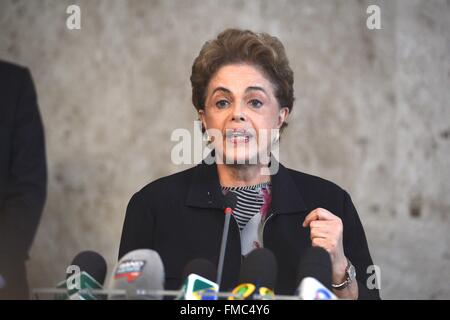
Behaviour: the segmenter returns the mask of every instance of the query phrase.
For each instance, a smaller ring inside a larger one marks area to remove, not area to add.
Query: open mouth
[[[243,143],[248,143],[251,137],[252,138],[253,137],[252,133],[247,130],[243,129],[226,129],[226,133],[225,135],[226,139],[232,143],[236,144]]]

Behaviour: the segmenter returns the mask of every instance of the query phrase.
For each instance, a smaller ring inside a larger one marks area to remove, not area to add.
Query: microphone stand
[[[223,267],[224,263],[224,258],[226,249],[228,234],[230,220],[233,210],[229,207],[228,207],[224,209],[225,215],[225,221],[224,228],[222,236],[220,253],[218,266],[217,273],[217,278],[216,283],[220,286],[222,278]]]

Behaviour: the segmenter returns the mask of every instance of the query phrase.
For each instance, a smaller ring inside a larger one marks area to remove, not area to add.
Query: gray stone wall
[[[450,18],[450,1],[383,1],[260,1],[256,0],[240,1],[142,1],[138,0],[58,1],[54,0],[20,1],[0,0],[0,58],[28,66],[35,80],[46,133],[49,174],[48,199],[28,264],[31,287],[52,286],[65,277],[65,268],[79,251],[89,249],[98,251],[107,259],[110,270],[116,260],[121,230],[127,203],[133,193],[152,180],[185,169],[170,162],[170,152],[175,143],[170,141],[170,135],[175,128],[186,128],[193,132],[196,115],[190,101],[190,67],[202,44],[227,27],[238,27],[267,32],[279,37],[286,47],[295,75],[296,104],[282,140],[281,159],[287,166],[332,180],[349,191],[362,219],[375,263],[380,266],[382,297],[386,299],[450,299],[450,168]],[[77,3],[81,9],[81,30],[67,30],[66,25],[66,7]],[[381,30],[368,30],[366,7],[377,3],[381,9]]]

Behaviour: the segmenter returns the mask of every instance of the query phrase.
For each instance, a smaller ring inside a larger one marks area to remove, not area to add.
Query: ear
[[[279,110],[277,125],[277,126],[279,129],[282,125],[287,119],[289,115],[289,109],[286,107],[284,107]]]
[[[198,111],[199,119],[202,121],[204,121],[205,114],[205,110],[203,109],[199,109]]]
[[[204,109],[199,109],[198,112],[199,120],[201,121],[202,125],[202,127],[206,128],[205,111]]]

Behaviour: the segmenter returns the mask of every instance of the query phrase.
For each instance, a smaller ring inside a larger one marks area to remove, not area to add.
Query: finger
[[[305,217],[303,224],[303,227],[308,227],[311,221],[313,221],[318,219],[318,216],[317,209],[316,209],[312,211]]]
[[[324,239],[329,237],[329,233],[325,230],[320,228],[312,228],[310,232],[310,237],[312,241],[315,238],[324,238]]]
[[[338,217],[327,210],[322,208],[317,208],[309,213],[305,218],[303,225],[305,227],[309,226],[312,221],[319,220],[331,221],[339,219],[339,217]]]
[[[329,220],[313,220],[315,221],[311,221],[309,225],[310,228],[324,228],[328,229],[332,228],[336,226],[336,222],[334,219],[333,221]]]
[[[320,247],[328,251],[328,243],[326,239],[322,238],[313,238],[312,241],[312,246],[315,247]]]
[[[318,219],[316,220],[326,220],[330,221],[338,219],[339,218],[328,210],[323,208],[317,208],[316,211],[317,211],[317,215]]]
[[[343,227],[342,224],[337,221],[312,221],[310,225],[311,230],[314,229],[318,229],[323,231],[331,236],[337,236],[341,235],[343,231]]]

